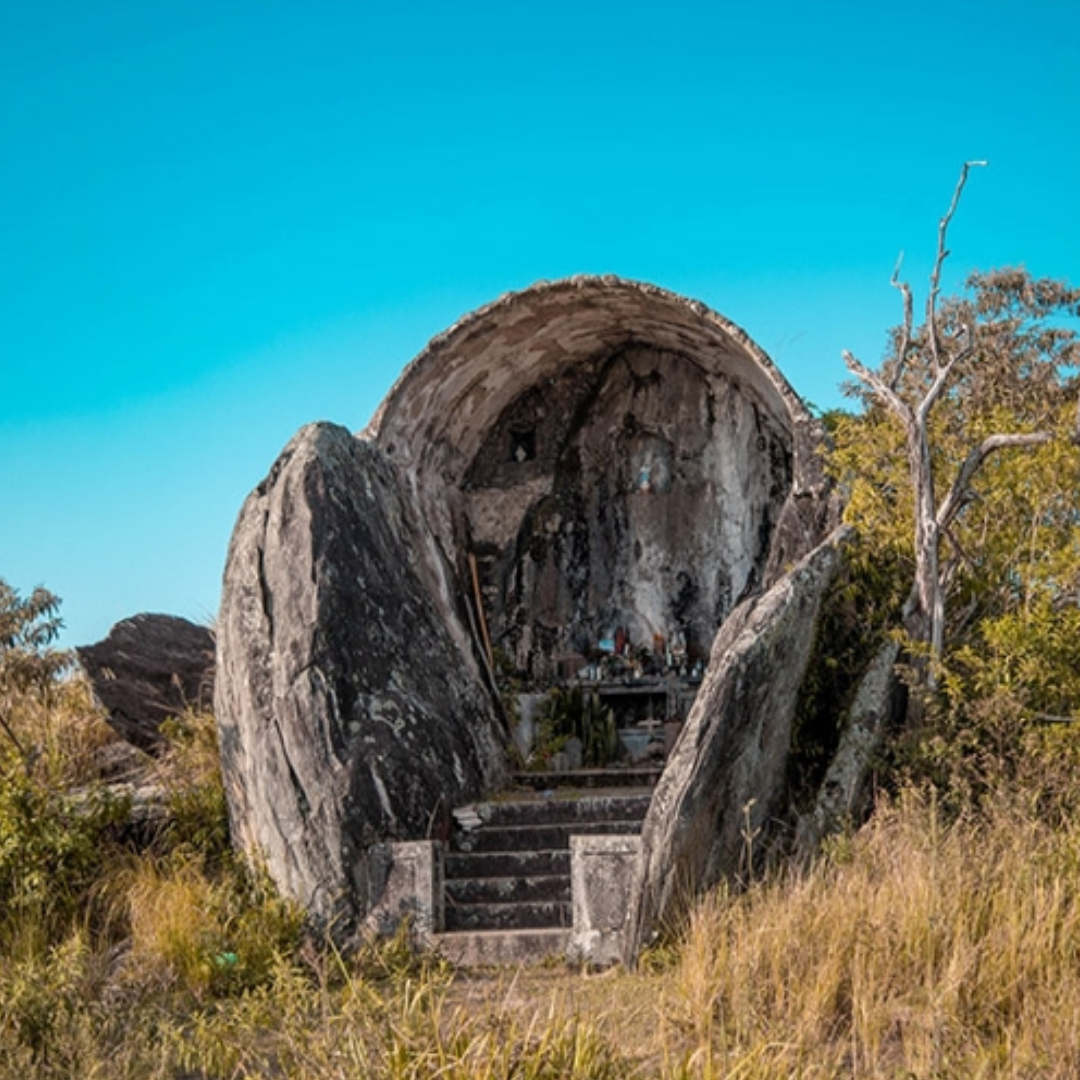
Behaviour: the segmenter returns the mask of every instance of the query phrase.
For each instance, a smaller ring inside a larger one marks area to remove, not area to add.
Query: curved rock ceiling
[[[747,386],[780,427],[790,431],[812,420],[800,399],[767,355],[739,327],[702,304],[657,287],[609,276],[581,276],[554,282],[542,282],[520,292],[508,294],[465,317],[435,339],[406,367],[364,432],[401,463],[422,471],[435,468],[450,486],[461,482],[492,424],[519,395],[582,362],[611,354],[630,344],[644,344],[689,358],[709,373],[721,373]],[[803,448],[796,447],[796,474]]]
[[[577,277],[509,294],[463,319],[433,341],[404,371],[365,433],[401,468],[460,580],[468,580],[467,559],[476,568],[493,645],[523,673],[542,681],[619,629],[638,645],[674,638],[687,644],[690,655],[704,661],[717,628],[740,599],[763,585],[780,517],[790,495],[812,486],[816,471],[814,419],[770,359],[742,330],[704,305],[658,288],[611,277]],[[446,579],[446,599],[461,591]]]

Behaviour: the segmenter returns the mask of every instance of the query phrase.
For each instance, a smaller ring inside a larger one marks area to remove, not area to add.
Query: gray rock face
[[[467,504],[488,590],[492,637],[518,668],[543,677],[553,668],[552,657],[585,652],[621,625],[635,643],[651,643],[655,634],[683,636],[692,659],[706,658],[715,631],[741,597],[761,584],[775,524],[792,483],[790,434],[769,415],[755,395],[722,372],[707,372],[683,355],[634,344],[524,396],[495,423],[466,480]],[[517,530],[511,504],[518,504]]]
[[[641,881],[631,912],[628,958],[632,958],[656,926],[679,914],[679,906],[696,893],[745,869],[753,841],[781,807],[795,706],[814,641],[817,612],[842,558],[841,544],[846,531],[840,529],[762,595],[740,604],[720,629],[714,641],[709,669],[683,732],[664,770],[643,827]]]
[[[379,900],[369,852],[385,841],[413,841],[437,834],[449,808],[498,789],[506,773],[504,732],[488,663],[498,652],[520,678],[546,688],[612,637],[656,657],[666,650],[710,665],[698,702],[661,787],[647,840],[639,927],[667,911],[681,875],[691,884],[714,880],[740,849],[741,809],[753,798],[755,821],[779,799],[798,682],[813,638],[813,618],[836,548],[803,559],[825,536],[833,510],[818,454],[821,428],[769,359],[739,328],[703,305],[650,286],[609,278],[577,278],[535,286],[476,311],[438,337],[407,367],[360,439],[327,424],[302,429],[242,510],[229,552],[218,632],[217,712],[233,827],[238,843],[265,858],[275,882],[323,923],[351,927]]]
[[[584,277],[537,285],[477,311],[438,337],[408,366],[367,431],[410,476],[445,551],[469,549],[475,557],[493,644],[527,676],[542,681],[559,672],[561,658],[583,654],[622,626],[636,646],[680,634],[694,659],[706,659],[716,628],[743,597],[759,590],[821,541],[823,493],[828,487],[817,454],[821,428],[766,355],[736,326],[703,305],[650,286],[610,278]]]
[[[504,734],[493,697],[484,682],[444,578],[440,557],[393,468],[379,449],[338,427],[319,423],[300,430],[242,509],[228,555],[218,633],[219,678],[216,704],[232,826],[242,847],[265,858],[274,880],[323,924],[346,933],[364,913],[369,897],[365,852],[379,841],[420,839],[438,832],[451,807],[498,786],[505,778]]]
[[[76,648],[77,656],[91,683],[96,698],[107,711],[109,723],[121,737],[141,749],[153,752],[161,747],[160,725],[166,718],[182,715],[187,708],[208,708],[213,701],[215,642],[210,630],[179,617],[157,614],[140,614],[117,623],[101,643]]]

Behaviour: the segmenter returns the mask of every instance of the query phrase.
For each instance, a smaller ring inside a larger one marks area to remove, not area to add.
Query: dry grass
[[[476,1011],[513,1009],[523,1016],[556,1000],[587,1019],[619,1054],[626,1075],[715,1078],[861,1077],[894,1080],[907,1077],[1070,1078],[1080,1075],[1080,823],[1049,826],[1023,801],[1002,795],[976,816],[945,822],[933,800],[909,793],[881,811],[860,834],[837,845],[811,870],[760,883],[739,896],[720,891],[698,904],[683,939],[660,970],[587,979],[545,972],[522,972],[502,985],[459,985],[455,992]]]
[[[1028,808],[1003,796],[977,817],[944,824],[934,802],[911,794],[881,811],[864,831],[806,874],[766,883],[735,899],[718,894],[697,907],[667,999],[667,1016],[697,1044],[703,1075],[901,1077],[1074,1077],[1080,1074],[1080,830],[1074,822],[1051,830]]]
[[[4,844],[28,843],[26,856],[0,851],[9,866],[37,867],[55,851],[73,856],[51,895],[24,891],[27,902],[0,912],[0,1078],[288,1078],[318,1080],[453,1078],[486,1080],[765,1080],[769,1078],[1060,1078],[1080,1076],[1080,821],[1068,774],[1009,782],[970,811],[946,817],[932,798],[910,793],[879,809],[871,823],[807,870],[758,881],[744,893],[718,892],[698,904],[682,939],[646,957],[639,971],[590,974],[559,966],[469,973],[409,953],[401,939],[345,959],[318,943],[302,942],[296,914],[262,882],[221,855],[222,808],[207,719],[188,718],[163,769],[177,822],[151,854],[71,850],[63,805],[44,799],[41,814],[22,815],[22,766],[0,777],[14,795],[0,802]],[[101,734],[74,687],[62,713],[54,703],[44,720],[38,787],[85,778],[71,759],[98,745]],[[1052,817],[1036,808],[1051,789],[1056,798]]]

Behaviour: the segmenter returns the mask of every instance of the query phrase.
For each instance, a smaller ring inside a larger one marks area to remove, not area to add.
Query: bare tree
[[[914,583],[904,613],[905,626],[914,640],[928,646],[930,662],[926,675],[929,688],[935,684],[934,665],[943,652],[945,619],[945,579],[940,560],[941,538],[970,497],[972,480],[989,456],[1002,448],[1041,445],[1053,438],[1050,432],[992,434],[969,452],[939,504],[936,492],[929,429],[932,410],[949,386],[952,375],[975,351],[974,327],[965,325],[959,333],[948,335],[939,327],[938,308],[941,272],[949,252],[946,245],[948,228],[957,208],[971,167],[987,165],[982,161],[964,162],[949,208],[939,222],[937,252],[930,276],[924,325],[918,339],[914,327],[912,289],[900,279],[901,255],[890,281],[902,296],[903,314],[895,357],[876,373],[845,350],[843,357],[848,368],[902,425],[914,502]],[[925,373],[911,376],[911,361],[916,351],[927,360]]]

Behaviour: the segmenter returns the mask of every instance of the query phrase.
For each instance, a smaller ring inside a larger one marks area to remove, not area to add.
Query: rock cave
[[[575,685],[601,691],[623,726],[672,721],[681,732],[647,805],[639,860],[628,880],[638,939],[665,911],[677,875],[695,886],[721,877],[731,857],[725,822],[740,799],[769,814],[780,794],[794,699],[813,636],[813,616],[836,562],[835,511],[821,467],[819,425],[768,357],[739,328],[703,305],[652,286],[607,277],[582,277],[532,286],[472,313],[433,340],[405,370],[359,436],[329,424],[310,424],[293,439],[242,509],[229,550],[218,633],[217,710],[232,828],[238,845],[264,859],[277,884],[326,926],[356,927],[378,906],[387,882],[382,844],[447,840],[455,826],[454,810],[505,791],[515,769],[515,712],[506,693]],[[781,609],[802,614],[776,641],[771,623],[744,640],[756,612]],[[770,653],[750,664],[763,686],[730,688],[747,674],[746,656],[767,640]]]

